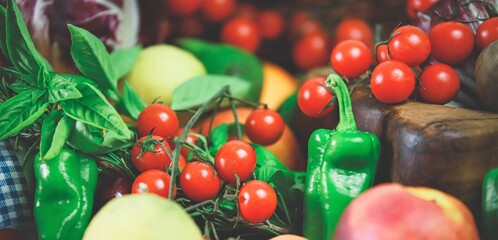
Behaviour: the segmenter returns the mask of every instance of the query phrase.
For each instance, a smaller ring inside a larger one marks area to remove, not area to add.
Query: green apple
[[[175,46],[166,44],[159,44],[150,46],[142,50],[135,64],[129,73],[127,77],[128,82],[138,94],[143,101],[147,104],[151,104],[156,99],[165,104],[170,105],[174,89],[186,81],[194,77],[206,74],[206,70],[202,62],[189,52]]]
[[[97,213],[92,219],[83,236],[83,240],[89,240],[130,239],[152,240],[161,239],[191,240],[202,239],[202,235],[199,229],[193,220],[179,204],[171,200],[166,199],[153,194],[128,194],[110,201],[101,209]]]

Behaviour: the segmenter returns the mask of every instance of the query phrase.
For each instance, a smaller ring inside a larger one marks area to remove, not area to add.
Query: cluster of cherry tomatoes
[[[256,167],[257,157],[254,148],[247,142],[240,140],[231,140],[226,142],[217,152],[213,159],[209,159],[204,156],[194,156],[197,150],[196,146],[200,135],[190,132],[184,140],[177,139],[184,129],[179,128],[179,123],[176,113],[166,105],[156,103],[148,106],[142,111],[137,120],[137,131],[140,138],[132,148],[131,160],[136,168],[140,173],[133,182],[131,192],[136,194],[144,192],[153,193],[168,198],[172,179],[167,170],[172,168],[172,154],[175,144],[182,144],[178,162],[180,174],[178,180],[179,186],[183,194],[187,198],[193,202],[202,202],[214,199],[235,186],[242,185],[237,193],[238,207],[241,216],[246,222],[253,223],[263,222],[272,216],[277,206],[277,196],[275,190],[266,182],[250,179]],[[265,108],[260,108],[253,111],[248,117],[245,127],[245,132],[252,142],[264,145],[273,144],[283,135],[284,123],[279,114],[272,110]],[[177,196],[177,185],[174,183],[173,198]]]

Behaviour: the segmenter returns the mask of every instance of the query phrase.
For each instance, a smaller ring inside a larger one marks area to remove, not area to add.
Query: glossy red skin
[[[196,202],[201,202],[207,200],[212,199],[216,197],[220,189],[220,179],[218,175],[214,171],[213,167],[203,162],[196,161],[190,163],[183,169],[179,180],[182,191],[187,197],[189,199]]]
[[[330,47],[330,40],[325,33],[320,31],[315,31],[317,32],[310,33],[306,35],[300,40],[295,44],[293,51],[293,58],[294,62],[298,68],[305,70],[309,70],[313,68],[321,66],[326,65],[328,59],[328,55]]]
[[[226,143],[220,148],[215,157],[215,168],[221,179],[227,182],[232,184],[237,182],[235,175],[237,175],[241,182],[248,178],[252,173],[256,165],[256,154],[254,149],[247,143],[243,141],[239,140],[231,140]]]
[[[372,61],[371,51],[369,49],[363,42],[356,40],[345,40],[337,44],[332,51],[330,58],[331,65],[334,70],[341,75],[349,78],[353,78],[358,77],[366,72],[369,68]]]
[[[369,49],[373,49],[373,43],[374,45],[373,36],[373,32],[369,24],[365,20],[361,19],[354,18],[345,19],[340,22],[336,28],[336,42],[340,42],[346,40],[358,40],[366,44]]]
[[[169,193],[169,187],[171,180],[171,176],[167,172],[155,169],[153,169],[144,172],[137,176],[133,183],[131,190],[132,194],[139,194],[145,192],[151,193],[168,199]],[[175,185],[174,187],[173,194],[173,199],[176,195],[177,189]],[[142,189],[141,186],[147,187],[146,189]]]
[[[238,203],[241,216],[246,222],[253,223],[260,223],[265,221],[271,217],[275,211],[277,206],[277,196],[275,191],[268,183],[258,180],[251,180],[244,184],[240,189],[238,196]]]
[[[481,50],[491,43],[497,40],[498,40],[498,17],[494,17],[489,19],[488,19],[481,24],[478,28],[476,32],[476,43],[479,49],[481,49]]]
[[[253,20],[245,18],[235,18],[225,23],[221,31],[221,41],[225,43],[231,44],[252,53],[257,51],[259,47],[261,39],[258,27],[256,23]]]
[[[300,87],[298,91],[298,105],[302,112],[306,115],[313,118],[320,118],[325,116],[332,112],[336,105],[334,104],[330,106],[325,109],[323,109],[333,98],[333,94],[325,87],[326,77],[314,77],[305,81]]]
[[[190,134],[195,132],[191,129],[188,133],[186,139],[185,137],[185,141],[191,144],[195,145],[198,138],[199,137],[195,136]],[[181,149],[181,154],[186,157],[189,155],[191,150],[188,148],[184,146],[182,146]],[[173,139],[169,140],[168,141],[169,145],[170,143],[171,149],[174,149],[176,145],[175,144],[173,140]],[[180,128],[175,136],[175,137],[179,137],[183,131],[184,129],[184,128]]]
[[[418,87],[418,91],[420,95],[425,102],[439,104],[444,104],[450,101],[457,95],[460,88],[460,81],[458,75],[455,70],[451,67],[445,64],[438,63],[430,66],[425,69],[422,73],[420,80],[421,81]]]
[[[438,62],[449,64],[456,64],[463,61],[471,54],[474,47],[474,35],[471,29],[465,24],[458,22],[444,22],[436,25],[432,28],[429,34],[431,45],[431,54]]]
[[[103,174],[99,175],[99,184],[98,188],[96,192],[95,203],[99,207],[104,205],[111,200],[115,198],[120,197],[126,194],[130,194],[133,181],[130,178],[113,173],[114,174]]]
[[[384,44],[377,46],[376,55],[376,59],[378,64],[379,64],[388,60],[390,60],[389,54],[388,51],[388,45]]]
[[[373,95],[381,102],[393,104],[394,103],[399,103],[405,101],[413,93],[415,86],[415,75],[409,66],[402,62],[395,60],[389,60],[378,65],[373,71],[370,83]]]
[[[173,153],[167,141],[160,142],[166,147],[166,152],[160,144],[154,145],[154,152],[150,151],[146,152],[139,157],[141,150],[142,152],[142,147],[139,145],[149,136],[146,136],[141,138],[136,142],[132,148],[132,153],[131,157],[134,165],[139,172],[144,172],[151,169],[156,169],[164,171],[171,165],[171,159],[167,152]],[[157,136],[152,135],[152,138],[158,141],[160,141],[164,138]]]
[[[168,9],[168,10],[177,15],[181,16],[185,16],[190,15],[198,11],[200,8],[203,0],[187,0],[189,1],[181,0],[168,0],[166,1]]]
[[[278,141],[282,135],[284,131],[284,122],[281,116],[277,112],[270,109],[259,108],[253,111],[248,117],[245,124],[245,132],[249,138],[252,142],[266,146],[266,145],[270,145]]]
[[[405,63],[411,67],[417,66],[421,64],[427,59],[431,52],[431,44],[429,38],[425,32],[421,29],[417,27],[408,25],[395,29],[391,35],[392,37],[389,42],[388,46],[391,59],[401,61]]]
[[[207,20],[213,22],[220,22],[226,19],[234,12],[236,5],[235,0],[203,0],[202,9],[203,17]],[[185,1],[191,1],[189,0],[182,0]]]
[[[147,136],[154,128],[153,135],[159,136],[163,138],[173,138],[179,128],[179,123],[178,118],[175,111],[172,110],[169,106],[162,104],[156,104],[158,103],[147,106],[139,115],[136,124],[139,137]]]
[[[256,19],[257,20],[259,29],[260,29],[261,37],[266,39],[270,39],[270,40],[278,38],[281,34],[283,30],[284,26],[284,19],[281,13],[275,10],[264,10],[260,12],[259,12]]]
[[[411,10],[409,11],[417,11],[424,12],[428,9],[434,4],[440,0],[408,0],[407,3],[407,8]]]

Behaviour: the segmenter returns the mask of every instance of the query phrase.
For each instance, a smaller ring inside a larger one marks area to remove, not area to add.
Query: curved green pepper
[[[68,149],[62,149],[60,153],[55,157],[49,160],[42,160],[39,153],[35,156],[34,166],[36,182],[34,213],[39,239],[81,239],[91,217],[95,191],[97,180],[97,166],[95,161],[91,158]]]
[[[358,131],[356,125],[347,86],[337,74],[331,74],[327,79],[327,86],[332,87],[338,102],[340,120],[335,130],[318,129],[311,135],[308,146],[309,152],[304,204],[304,236],[311,240],[320,239],[332,239],[337,223],[347,205],[358,195],[370,187],[373,183],[380,151],[380,143],[378,137],[372,133]]]
[[[498,235],[498,168],[494,168],[488,172],[485,176],[483,180],[482,191],[482,207],[481,211],[482,221],[482,233],[483,239],[495,239]]]

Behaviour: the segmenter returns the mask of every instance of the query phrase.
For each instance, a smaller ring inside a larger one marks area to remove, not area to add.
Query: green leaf
[[[129,83],[125,81],[124,84],[123,95],[120,102],[119,103],[124,109],[132,119],[137,120],[138,116],[145,107],[147,106],[134,90]]]
[[[5,7],[1,6],[0,7],[0,48],[1,52],[6,58],[8,57],[8,53],[6,45],[6,41],[5,37],[6,33],[6,17],[7,15]]]
[[[0,140],[3,140],[17,133],[35,122],[38,118],[42,116],[48,105],[46,101],[46,97],[32,97],[39,95],[46,95],[45,91],[37,89],[32,92],[23,92],[9,99],[0,106]],[[38,100],[34,101],[33,102],[33,98]]]
[[[229,130],[230,126],[224,123],[219,125],[215,128],[213,130],[211,133],[211,145],[209,149],[211,156],[215,156],[219,149],[228,141],[229,135]]]
[[[142,49],[142,46],[135,46],[130,48],[124,49],[118,49],[113,51],[110,55],[112,66],[114,67],[117,79],[119,79],[125,76],[131,69],[135,63]]]
[[[5,80],[8,85],[8,87],[12,89],[15,93],[20,93],[24,91],[33,91],[33,89],[37,88],[37,85],[32,82],[32,78],[28,75],[20,73],[16,69],[12,68],[7,68],[3,67],[1,68],[0,69],[0,77]]]
[[[257,158],[257,164],[261,166],[269,166],[273,167],[277,169],[288,171],[289,169],[279,161],[277,157],[270,151],[266,148],[258,144],[252,143],[251,144],[251,145],[255,150]]]
[[[229,84],[231,93],[235,97],[245,99],[250,95],[251,87],[249,83],[239,78],[230,76],[218,75],[205,75],[192,78],[176,88],[173,93],[172,102],[171,107],[175,110],[187,109],[201,105],[211,98],[214,95],[227,85]]]
[[[277,111],[281,116],[284,121],[291,129],[295,129],[296,125],[295,120],[295,114],[299,111],[297,103],[297,91],[296,91],[286,99],[279,107]]]
[[[76,123],[68,142],[70,146],[80,151],[84,152],[88,154],[102,154],[114,151],[120,149],[127,148],[133,146],[135,139],[133,135],[127,138],[123,138],[117,135],[113,132],[109,132],[104,134],[103,130],[89,125],[79,121],[76,121]]]
[[[94,127],[105,130],[110,133],[112,132],[116,133],[116,137],[120,138],[127,139],[133,136],[133,134],[127,127],[115,109],[107,101],[102,93],[97,90],[94,86],[86,83],[82,83],[75,86],[83,96],[82,98],[65,100],[60,102],[60,105],[64,113],[75,120],[80,121]]]
[[[53,75],[50,81],[48,86],[49,92],[49,102],[52,103],[70,99],[75,99],[80,98],[83,96],[81,94],[75,86],[75,85],[68,80],[65,76],[57,74],[56,74],[54,75]]]
[[[228,75],[238,77],[250,84],[250,94],[244,98],[245,100],[254,101],[258,101],[260,96],[263,79],[263,70],[262,65],[258,58],[240,49],[224,44],[215,44],[195,39],[184,39],[180,41],[180,46],[188,51],[192,52],[196,56],[202,61],[206,69],[209,74],[217,74]]]
[[[68,28],[71,34],[72,43],[70,51],[77,68],[86,76],[94,80],[103,90],[103,92],[107,92],[107,90],[111,90],[111,92],[117,92],[117,79],[116,74],[111,64],[111,58],[104,44],[98,38],[88,31],[70,24],[68,24]]]
[[[51,112],[45,119],[42,125],[42,132],[40,146],[40,152],[42,159],[46,160],[51,159],[57,156],[66,143],[74,126],[74,120],[68,117],[63,115],[62,111],[57,110]]]
[[[19,72],[35,77],[39,74],[41,66],[45,66],[45,70],[51,69],[47,62],[36,49],[30,35],[21,13],[17,5],[14,0],[7,0],[6,23],[6,47],[10,61]]]

